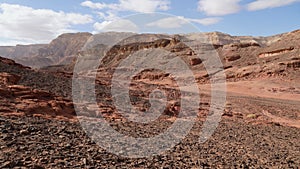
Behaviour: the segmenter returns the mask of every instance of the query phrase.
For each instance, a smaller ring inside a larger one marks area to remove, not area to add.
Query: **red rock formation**
[[[75,115],[75,112],[73,107],[73,103],[69,100],[67,100],[44,91],[33,89],[32,88],[19,85],[15,85],[21,77],[19,76],[3,72],[1,72],[0,75],[0,113],[22,113],[27,115],[31,115],[38,114],[50,116],[60,116],[71,117]]]

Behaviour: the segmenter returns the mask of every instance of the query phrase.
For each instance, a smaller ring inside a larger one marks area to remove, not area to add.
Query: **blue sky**
[[[267,36],[290,31],[300,29],[300,0],[185,0],[109,0],[41,0],[0,0],[0,28],[2,32],[0,36],[0,45],[8,45],[38,43],[47,43],[60,34],[68,32],[90,32],[95,33],[109,31],[121,31],[161,33],[183,33],[199,31],[209,32],[214,31],[218,31],[234,35]],[[191,27],[190,23],[196,27]]]

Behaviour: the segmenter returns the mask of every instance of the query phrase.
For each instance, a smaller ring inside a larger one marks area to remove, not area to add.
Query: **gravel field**
[[[213,136],[203,144],[198,143],[199,132],[201,128],[201,122],[196,122],[193,128],[189,134],[182,142],[163,154],[146,158],[135,159],[127,158],[123,158],[107,152],[90,139],[83,130],[78,122],[72,122],[52,120],[36,117],[26,117],[2,116],[0,119],[0,128],[1,132],[0,141],[0,168],[89,168],[271,168],[298,168],[300,165],[300,130],[297,128],[285,127],[274,124],[262,125],[255,125],[247,124],[224,117]],[[130,133],[139,138],[142,128],[137,129],[133,123],[112,122],[111,125],[115,127],[121,125],[125,133]],[[152,127],[165,128],[172,124],[170,121],[162,121],[156,124]]]

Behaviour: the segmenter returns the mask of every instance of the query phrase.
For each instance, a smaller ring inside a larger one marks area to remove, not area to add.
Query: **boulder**
[[[202,60],[199,58],[191,58],[190,60],[190,64],[191,66],[198,65],[202,63]]]

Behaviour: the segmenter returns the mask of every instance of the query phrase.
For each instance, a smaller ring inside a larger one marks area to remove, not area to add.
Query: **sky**
[[[0,0],[0,46],[4,46],[20,44],[48,43],[54,38],[63,33],[78,32],[86,32],[97,33],[109,31],[146,33],[169,33],[210,32],[217,31],[235,35],[268,36],[300,29],[300,0],[41,0]]]

